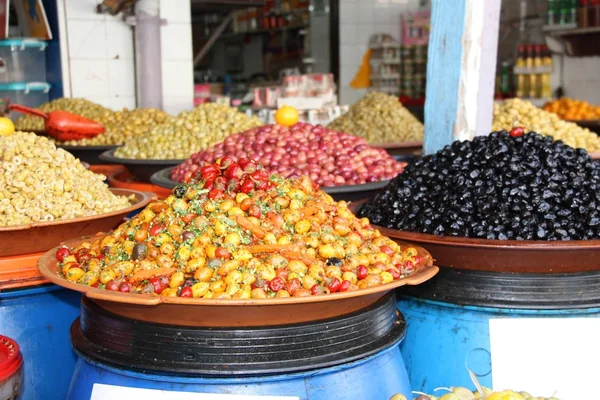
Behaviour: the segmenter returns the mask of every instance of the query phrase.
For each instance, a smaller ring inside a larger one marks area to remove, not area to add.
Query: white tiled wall
[[[377,33],[386,33],[392,35],[396,40],[400,40],[400,17],[402,13],[419,11],[419,0],[340,0],[340,104],[352,104],[365,94],[366,89],[359,90],[353,89],[349,85],[359,68],[363,57],[368,47],[368,42],[371,35]]]
[[[95,12],[98,0],[64,0],[64,8],[65,24],[67,33],[66,38],[68,57],[70,85],[64,85],[71,90],[65,92],[65,96],[82,97],[114,109],[125,107],[135,108],[135,73],[132,29],[123,22],[119,16],[102,15]]]
[[[166,24],[161,29],[162,76],[163,98],[163,109],[170,114],[176,114],[183,110],[192,108],[194,92],[193,71],[192,38],[191,17],[191,7],[190,0],[160,0],[160,14],[162,19],[166,20]]]
[[[65,96],[82,97],[114,109],[126,107],[132,108],[136,106],[134,37],[132,28],[123,22],[121,16],[97,14],[95,10],[98,0],[62,0],[65,20],[67,57],[62,59],[68,63],[70,72],[66,77],[69,81],[69,85],[65,85]],[[163,108],[172,115],[193,107],[193,62],[190,0],[160,0],[160,17],[166,22],[161,28],[161,57],[163,96]]]
[[[584,100],[596,105],[600,105],[600,74],[597,73],[600,71],[600,57],[569,57],[565,56],[562,65],[562,72],[561,67],[560,56],[554,56],[554,71],[552,77],[552,87],[555,88],[562,84],[565,91],[565,96],[574,98]]]

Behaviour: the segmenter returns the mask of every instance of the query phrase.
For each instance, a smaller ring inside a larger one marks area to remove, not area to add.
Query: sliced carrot
[[[266,232],[258,226],[256,225],[246,218],[241,216],[237,216],[236,219],[237,223],[244,229],[248,230],[249,231],[255,236],[261,239],[262,239],[266,236]]]

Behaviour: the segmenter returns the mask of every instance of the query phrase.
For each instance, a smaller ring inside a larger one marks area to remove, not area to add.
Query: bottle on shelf
[[[525,74],[522,72],[526,65],[526,46],[522,44],[519,48],[518,56],[515,64],[515,68],[520,72],[515,75],[517,75],[516,96],[519,97],[525,97],[526,85],[525,78]]]

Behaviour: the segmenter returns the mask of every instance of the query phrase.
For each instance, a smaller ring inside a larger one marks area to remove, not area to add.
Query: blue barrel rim
[[[84,354],[75,348],[74,351],[79,358],[79,362],[85,362],[93,366],[112,373],[133,378],[140,378],[152,381],[159,382],[177,383],[186,384],[199,384],[203,383],[212,384],[220,384],[243,383],[251,384],[265,382],[276,382],[285,380],[323,375],[356,367],[367,363],[392,351],[397,350],[402,340],[400,339],[388,347],[376,353],[348,363],[333,366],[314,370],[309,370],[292,373],[270,375],[250,376],[241,377],[237,376],[233,376],[229,378],[219,377],[195,377],[164,374],[164,375],[123,369],[104,362],[99,362]]]

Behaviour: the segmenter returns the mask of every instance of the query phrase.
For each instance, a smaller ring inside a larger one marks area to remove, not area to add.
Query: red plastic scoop
[[[92,138],[100,134],[105,132],[105,127],[96,122],[78,115],[64,111],[53,111],[46,114],[39,110],[15,104],[11,104],[9,109],[19,112],[38,116],[45,119],[45,128],[49,136],[59,141],[79,140],[86,138]]]

